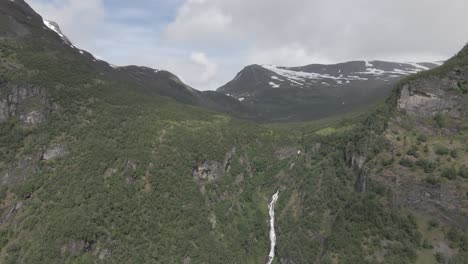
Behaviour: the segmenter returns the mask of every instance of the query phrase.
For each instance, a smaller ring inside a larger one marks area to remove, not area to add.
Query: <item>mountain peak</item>
[[[63,40],[69,44],[71,44],[71,42],[62,32],[58,24],[58,23],[44,19],[43,18],[43,22],[45,26],[59,35]]]

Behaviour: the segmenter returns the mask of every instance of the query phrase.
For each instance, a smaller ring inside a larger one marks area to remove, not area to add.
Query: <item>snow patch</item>
[[[284,81],[284,80],[279,78],[276,76],[271,76],[271,79],[279,81]]]
[[[273,82],[269,82],[269,85],[273,88],[278,88],[281,86]]]
[[[53,25],[53,23],[49,21],[45,20],[43,20],[43,23],[50,29],[56,33],[62,38],[66,38],[65,37],[55,25]]]
[[[405,62],[408,64],[416,68],[423,70],[429,70],[429,68],[425,66],[421,65],[417,63],[411,62]]]
[[[307,82],[313,80],[321,80],[325,79],[346,81],[351,80],[367,80],[367,78],[362,78],[358,76],[344,76],[340,75],[339,77],[333,76],[329,74],[312,73],[300,71],[295,71],[282,68],[272,65],[262,65],[262,67],[275,73],[283,77],[287,80],[291,82],[295,83],[299,85],[303,85]]]
[[[367,68],[375,66],[372,64],[368,61],[364,61]]]

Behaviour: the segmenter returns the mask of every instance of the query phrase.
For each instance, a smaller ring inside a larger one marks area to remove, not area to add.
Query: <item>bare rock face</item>
[[[442,113],[454,118],[467,118],[467,93],[462,91],[468,82],[468,66],[463,69],[461,68],[448,73],[445,77],[432,76],[414,80],[403,86],[398,103],[399,109],[403,110],[408,114],[423,118],[431,118],[438,114]]]
[[[223,162],[210,160],[201,162],[199,165],[195,166],[193,170],[192,175],[197,182],[202,183],[215,181],[223,177],[230,169],[232,159],[236,151],[236,148],[234,148],[227,153]]]
[[[69,240],[62,248],[62,253],[68,253],[75,254],[75,255],[93,251],[95,250],[97,241],[93,240]]]
[[[4,171],[0,172],[0,184],[5,185],[13,184],[26,179],[33,175],[36,171],[38,163],[40,159],[40,155],[30,155],[24,157],[17,161],[12,164],[9,168]]]
[[[367,159],[366,155],[361,153],[354,148],[352,143],[349,143],[346,149],[345,156],[346,164],[350,167],[354,169],[359,170],[363,168],[364,164]]]
[[[0,218],[0,224],[3,224],[12,221],[12,220],[16,214],[23,206],[23,202],[19,201],[18,201],[9,209],[2,214]]]
[[[224,172],[225,174],[223,163],[216,161],[204,161],[198,166],[193,170],[193,176],[197,181],[202,182],[209,182],[214,181],[224,176]]]
[[[65,147],[62,145],[52,145],[43,152],[42,156],[42,160],[53,160],[64,156],[66,153]]]
[[[461,99],[459,95],[452,94],[447,91],[457,86],[457,82],[453,80],[434,78],[420,80],[414,83],[405,85],[402,90],[398,104],[399,108],[404,110],[408,113],[416,116],[420,116],[426,118],[430,118],[439,113],[446,113],[453,117],[461,117],[462,115],[458,106]]]
[[[293,157],[298,154],[298,149],[294,147],[284,147],[284,148],[277,150],[274,154],[277,159],[282,160]]]
[[[33,111],[19,117],[19,118],[22,123],[28,125],[32,126],[44,122],[45,120],[46,119],[44,114],[38,111]]]
[[[50,114],[59,110],[59,106],[51,102],[50,101],[46,94],[45,89],[32,85],[22,84],[24,85],[17,85],[10,87],[3,87],[0,91],[0,123],[6,121],[12,117],[17,117],[23,125],[30,126],[36,125],[44,122]]]
[[[468,219],[465,209],[467,205],[466,192],[463,188],[446,184],[438,185],[431,185],[427,183],[415,180],[409,177],[405,177],[394,172],[385,176],[388,184],[394,190],[393,197],[393,205],[400,208],[407,208],[438,219],[448,224],[463,228],[468,226]]]

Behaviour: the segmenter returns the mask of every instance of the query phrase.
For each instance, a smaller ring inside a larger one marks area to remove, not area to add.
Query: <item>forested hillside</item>
[[[279,191],[276,213],[277,242],[275,263],[468,263],[468,191],[467,116],[468,46],[442,67],[410,77],[400,82],[386,102],[362,114],[307,123],[257,124],[178,100],[130,80],[123,81],[107,65],[99,66],[42,25],[42,19],[21,0],[1,2],[0,76],[0,263],[265,263],[269,249],[269,224],[268,205],[273,194]]]

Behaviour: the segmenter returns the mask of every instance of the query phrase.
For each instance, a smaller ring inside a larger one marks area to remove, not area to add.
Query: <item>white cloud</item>
[[[200,80],[202,82],[206,82],[212,80],[212,78],[216,75],[218,66],[213,62],[207,58],[206,54],[199,52],[194,52],[190,55],[190,59],[195,63],[203,67],[204,67],[204,69],[201,75]]]
[[[293,43],[271,48],[252,48],[246,55],[245,60],[246,64],[269,64],[285,66],[293,66],[304,65],[314,63],[321,63],[325,64],[331,62],[326,58],[320,56],[322,55],[315,53],[311,52],[308,48],[303,45],[299,43]]]
[[[467,41],[468,33],[468,17],[465,12],[468,8],[468,1],[464,0],[441,1],[437,0],[406,0],[384,1],[360,0],[353,1],[343,0],[295,0],[287,1],[257,0],[206,0],[202,2],[186,1],[174,22],[168,26],[168,31],[177,30],[177,38],[190,42],[201,42],[205,47],[222,48],[219,39],[230,39],[226,46],[239,45],[252,49],[249,54],[264,50],[279,50],[284,53],[285,47],[299,46],[306,55],[323,57],[333,61],[370,57],[377,57],[403,53],[410,54],[428,53],[450,55]],[[209,10],[216,10],[216,12],[230,18],[228,23],[220,23],[220,28],[216,28],[216,19],[211,20],[212,16]],[[189,18],[205,17],[205,26],[195,27]],[[291,64],[298,59],[292,56]],[[169,39],[174,36],[168,34]],[[260,55],[253,54],[253,58]]]
[[[224,35],[227,30],[228,32],[232,20],[231,16],[216,7],[206,6],[206,0],[189,0],[186,4],[181,7],[178,12],[175,20],[166,27],[165,34],[168,38],[174,41],[180,41],[187,40],[196,41],[200,39],[209,38],[211,39],[213,35],[221,34]]]

